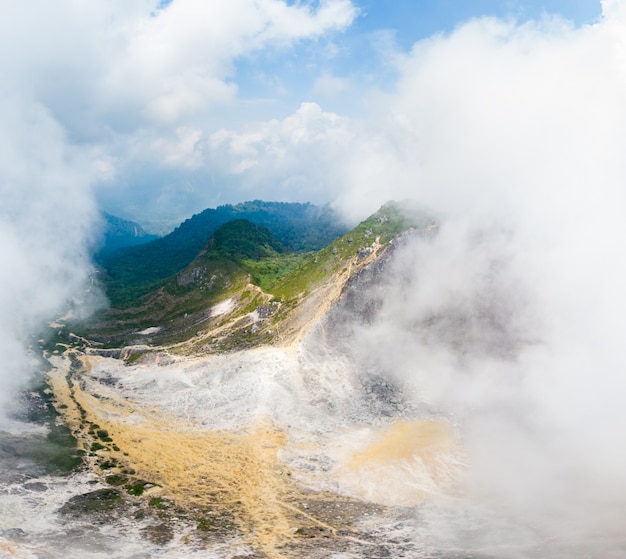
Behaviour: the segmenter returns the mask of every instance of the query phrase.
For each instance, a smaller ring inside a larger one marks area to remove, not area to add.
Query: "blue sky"
[[[204,208],[254,198],[335,203],[346,191],[349,172],[342,162],[393,117],[381,114],[393,107],[399,91],[410,77],[411,64],[426,45],[438,43],[442,54],[472,21],[497,21],[508,28],[502,32],[514,42],[523,29],[533,29],[537,38],[581,32],[602,20],[602,4],[595,0],[544,1],[380,0],[328,0],[312,2],[234,0],[228,3],[204,0],[112,0],[96,0],[87,8],[67,0],[62,0],[53,8],[30,0],[6,6],[0,27],[7,97],[27,111],[42,110],[64,142],[61,148],[82,164],[96,202],[109,212],[142,221],[182,219]],[[484,30],[485,37],[501,31]]]
[[[493,17],[522,22],[554,15],[564,18],[577,26],[593,23],[601,17],[601,6],[597,0],[550,0],[546,1],[504,0],[363,0],[353,2],[359,12],[345,30],[313,43],[306,41],[287,50],[260,51],[236,61],[236,81],[243,96],[253,98],[260,97],[293,103],[299,100],[312,100],[316,94],[310,90],[319,74],[340,78],[347,77],[357,80],[365,87],[375,85],[381,88],[393,88],[395,79],[394,68],[389,59],[390,51],[409,52],[415,43],[438,34],[449,34],[458,26],[473,18]],[[341,96],[327,96],[322,99],[329,108],[339,101]],[[350,111],[355,109],[353,98],[340,105],[341,110]]]
[[[601,14],[600,3],[594,0],[475,0],[468,1],[458,0],[366,0],[357,3],[361,11],[361,16],[356,19],[352,28],[348,34],[354,36],[363,35],[385,29],[392,31],[399,47],[408,50],[417,41],[439,33],[449,33],[457,26],[472,18],[483,17],[513,18],[519,21],[541,18],[544,14],[557,14],[579,25],[595,21]]]

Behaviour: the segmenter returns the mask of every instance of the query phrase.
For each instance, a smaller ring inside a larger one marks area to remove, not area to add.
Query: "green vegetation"
[[[137,481],[131,484],[126,485],[126,490],[128,494],[135,496],[141,496],[145,490],[155,486],[156,485],[149,482],[143,481]]]
[[[48,435],[44,438],[34,437],[31,444],[27,444],[24,449],[23,454],[39,463],[50,473],[70,473],[82,465],[82,459],[76,448],[76,440],[72,435],[69,429],[62,425],[55,425],[50,428]]]
[[[156,508],[160,510],[165,510],[169,509],[173,507],[173,502],[168,499],[161,497],[154,497],[149,500],[149,505]]]
[[[207,246],[208,251],[214,250],[215,254],[230,260],[239,261],[246,259],[256,260],[276,255],[284,251],[282,244],[274,238],[267,228],[256,225],[246,219],[239,219],[227,223],[218,229],[214,234]]]
[[[131,353],[125,360],[126,365],[131,365],[137,362],[146,352],[144,351],[138,351],[133,353]]]
[[[112,474],[105,477],[105,481],[110,485],[115,486],[121,486],[127,483],[128,482],[128,478],[122,475],[118,474]]]
[[[412,227],[425,225],[429,222],[419,223],[407,216],[402,210],[398,204],[390,202],[384,206],[377,212],[361,223],[348,233],[335,240],[327,247],[303,259],[298,266],[281,278],[277,278],[272,287],[272,294],[287,301],[302,293],[306,293],[314,286],[330,275],[341,270],[349,259],[358,254],[366,255],[374,243],[386,244],[397,235]]]
[[[112,442],[113,439],[109,437],[109,435],[108,431],[101,429],[96,432],[96,434],[99,439],[105,442]]]
[[[245,219],[234,219],[218,228],[193,261],[170,278],[157,282],[155,289],[139,298],[136,293],[145,287],[119,285],[118,304],[96,316],[87,325],[72,327],[74,332],[105,347],[117,347],[136,344],[172,344],[190,340],[198,333],[230,323],[229,331],[209,341],[200,339],[196,347],[203,350],[226,351],[271,342],[273,334],[268,327],[260,331],[243,318],[257,309],[263,319],[271,317],[274,323],[278,323],[315,287],[335,273],[346,272],[398,234],[412,227],[424,227],[432,222],[424,218],[419,221],[409,219],[398,204],[389,203],[348,233],[334,240],[327,246],[315,252],[293,252],[278,241],[269,229]],[[215,305],[230,298],[233,310],[222,318],[212,311]],[[149,350],[139,349],[125,356],[126,364],[132,364]],[[134,267],[141,268],[141,262],[136,262]],[[259,289],[251,288],[249,284],[257,285]]]
[[[267,292],[271,292],[280,280],[291,272],[298,268],[311,254],[302,254],[292,253],[270,258],[265,258],[261,260],[246,260],[243,262],[251,274],[252,283],[257,285]]]
[[[155,235],[148,234],[138,223],[113,216],[105,212],[102,215],[105,227],[103,244],[96,258],[102,258],[104,255],[112,253],[121,248],[142,244],[159,238]]]
[[[122,500],[120,492],[114,489],[110,489],[106,488],[97,490],[92,492],[72,497],[59,510],[59,514],[79,517],[86,513],[96,513],[113,510],[122,504]]]
[[[159,288],[165,279],[179,272],[191,263],[215,232],[223,225],[234,220],[244,219],[266,228],[288,251],[303,252],[320,249],[333,239],[345,232],[345,228],[330,208],[304,204],[279,203],[255,201],[232,206],[228,205],[206,210],[192,217],[167,236],[138,246],[123,248],[114,253],[102,254],[97,258],[103,270],[102,280],[109,298],[115,307],[131,306],[138,298]]]
[[[259,267],[265,261],[274,263],[271,273],[275,274],[289,268],[298,259],[293,255],[285,255],[283,264],[284,248],[266,228],[258,226],[246,220],[235,220],[224,225],[216,232],[196,259],[176,276],[163,283],[159,289],[145,297],[138,299],[129,298],[128,305],[108,310],[94,317],[85,328],[75,327],[78,334],[102,341],[115,338],[119,332],[131,328],[136,331],[158,324],[163,330],[162,336],[170,342],[185,339],[194,333],[193,327],[200,320],[208,307],[233,294],[243,291],[248,282],[263,277]],[[130,365],[143,354],[138,352],[128,356],[126,360]],[[260,303],[249,293],[251,305]]]
[[[38,378],[35,384],[28,393],[28,402],[26,414],[24,420],[46,426],[49,432],[44,436],[36,435],[24,442],[23,455],[34,460],[48,472],[61,473],[70,473],[82,465],[82,457],[77,448],[77,441],[68,428],[58,422],[59,415],[54,406],[54,398],[49,386],[42,378]]]

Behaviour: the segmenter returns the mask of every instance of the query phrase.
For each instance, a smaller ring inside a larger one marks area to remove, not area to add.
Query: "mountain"
[[[83,526],[127,527],[150,543],[170,546],[175,556],[179,545],[205,555],[217,547],[232,552],[252,550],[253,557],[319,558],[349,554],[356,557],[415,557],[413,542],[400,549],[396,531],[388,538],[390,522],[395,527],[413,509],[456,490],[464,470],[463,451],[452,428],[399,381],[371,358],[353,335],[370,321],[374,328],[364,342],[378,346],[377,318],[386,290],[394,284],[396,258],[406,257],[398,248],[410,237],[434,235],[438,227],[430,219],[406,215],[406,206],[389,203],[349,232],[314,253],[289,252],[269,229],[239,218],[220,226],[186,267],[125,308],[114,306],[83,325],[70,324],[67,317],[56,322],[56,339],[43,350],[50,363],[49,388],[40,392],[50,398],[62,424],[76,439],[72,456],[81,456],[89,477],[73,495],[64,489],[64,500],[54,494],[54,513],[67,523],[78,521]],[[415,529],[412,516],[405,531]],[[379,479],[398,481],[380,486]]]
[[[143,229],[138,223],[111,215],[103,211],[102,215],[105,223],[104,241],[98,252],[97,259],[101,259],[110,254],[122,248],[139,245],[158,239],[158,236],[150,234]]]
[[[292,339],[300,335],[307,325],[333,304],[348,281],[365,267],[379,259],[392,248],[394,237],[411,230],[428,231],[433,222],[425,218],[408,217],[398,204],[389,203],[355,228],[318,251],[310,253],[297,253],[286,250],[269,229],[242,219],[231,221],[218,228],[193,261],[152,291],[120,306],[111,308],[95,317],[80,335],[98,344],[115,347],[143,344],[177,344],[181,352],[219,352]]]
[[[245,219],[238,219],[227,223],[217,230],[209,241],[206,248],[207,253],[229,259],[234,262],[238,262],[248,259],[260,259],[275,256],[284,251],[282,244],[274,238],[267,228],[256,225]]]
[[[226,205],[213,209],[208,209],[188,219],[168,235],[143,245],[125,248],[111,254],[104,255],[99,261],[103,271],[102,278],[108,296],[114,306],[129,304],[138,296],[146,294],[162,285],[165,279],[179,272],[192,262],[218,228],[228,222],[239,219],[245,219],[257,225],[266,227],[279,242],[289,251],[300,252],[319,250],[347,230],[333,210],[327,206],[320,207],[311,204],[252,201],[234,205]]]

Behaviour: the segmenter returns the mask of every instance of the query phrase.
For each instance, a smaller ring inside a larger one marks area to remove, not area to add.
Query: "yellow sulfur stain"
[[[159,485],[162,493],[184,507],[192,509],[223,510],[234,514],[238,527],[270,557],[282,557],[275,549],[294,536],[289,518],[294,516],[282,500],[294,491],[289,477],[281,471],[276,455],[285,443],[285,434],[268,422],[261,421],[242,433],[207,430],[189,425],[159,409],[138,408],[133,402],[122,398],[95,397],[86,391],[75,381],[70,388],[62,372],[58,371],[49,378],[59,405],[65,403],[64,414],[68,424],[74,431],[91,422],[106,430],[121,451],[109,453],[126,467],[134,469],[137,477]]]
[[[358,467],[366,463],[377,462],[386,463],[410,459],[418,455],[424,459],[431,461],[434,455],[452,444],[456,444],[457,439],[450,427],[443,423],[430,420],[422,420],[410,421],[402,420],[391,424],[383,428],[364,449],[354,455],[350,463],[352,467]]]
[[[339,472],[339,476],[345,484],[362,497],[375,502],[387,505],[412,505],[421,502],[425,499],[448,491],[456,478],[462,465],[460,443],[451,428],[445,422],[430,420],[400,420],[384,427],[371,435],[367,444],[348,456]]]
[[[460,445],[452,429],[444,422],[426,420],[398,421],[368,433],[367,442],[346,455],[335,473],[342,487],[370,503],[357,502],[337,494],[312,493],[299,488],[283,470],[277,454],[287,443],[285,433],[269,421],[260,420],[239,432],[212,430],[169,413],[159,406],[139,404],[119,391],[97,382],[91,374],[89,357],[81,356],[82,370],[69,370],[69,359],[61,360],[49,374],[49,382],[66,423],[79,438],[79,442],[88,450],[94,438],[86,432],[96,423],[99,430],[106,430],[114,442],[106,444],[112,449],[115,444],[120,450],[98,450],[99,460],[115,458],[121,468],[136,470],[134,477],[159,486],[149,491],[172,500],[182,509],[198,512],[202,518],[230,518],[243,536],[266,556],[271,558],[294,557],[294,547],[308,542],[306,534],[319,534],[320,530],[351,545],[370,546],[371,542],[360,539],[348,520],[344,521],[331,512],[340,507],[357,511],[376,510],[377,505],[412,505],[447,490],[457,477],[460,466]]]

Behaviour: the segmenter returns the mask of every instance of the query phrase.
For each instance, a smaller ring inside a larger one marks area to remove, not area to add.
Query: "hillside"
[[[128,220],[103,212],[102,216],[104,223],[104,237],[102,242],[102,246],[98,248],[97,260],[100,260],[120,249],[143,244],[158,239],[158,235],[153,235],[145,231],[138,223]]]
[[[61,421],[77,439],[85,467],[101,481],[68,500],[59,511],[63,515],[118,523],[130,517],[142,521],[141,533],[161,544],[174,537],[174,530],[185,534],[185,545],[203,552],[207,542],[227,542],[240,541],[257,556],[270,558],[327,557],[351,549],[368,550],[362,557],[391,557],[386,522],[398,523],[393,515],[453,488],[463,453],[453,429],[439,417],[424,417],[424,406],[413,405],[400,384],[377,374],[377,369],[344,359],[351,354],[343,350],[351,331],[373,316],[406,240],[418,236],[427,241],[438,229],[431,219],[407,215],[403,206],[389,203],[348,233],[318,251],[304,254],[287,251],[268,229],[239,218],[219,227],[192,262],[163,285],[125,308],[111,308],[79,330],[69,323],[46,352],[52,367],[48,380]],[[361,458],[391,447],[390,463]],[[415,557],[409,545],[398,557]],[[402,480],[381,487],[379,479]]]
[[[179,272],[192,262],[218,228],[228,222],[238,219],[245,219],[260,226],[266,227],[285,248],[293,252],[304,252],[318,250],[346,232],[346,228],[328,206],[320,207],[310,204],[253,201],[234,205],[227,205],[205,210],[185,221],[169,235],[139,246],[125,248],[101,258],[102,278],[108,296],[114,306],[122,306],[130,304],[138,297],[160,287],[165,279]]]
[[[348,233],[336,239],[323,249],[312,253],[297,253],[286,251],[268,229],[244,220],[231,221],[218,229],[193,261],[157,289],[135,300],[134,304],[123,307],[113,307],[98,316],[79,334],[104,347],[169,345],[172,351],[187,353],[204,352],[218,352],[271,343],[287,343],[301,335],[303,329],[332,306],[347,281],[366,266],[380,258],[389,248],[397,235],[411,229],[428,227],[432,222],[426,218],[408,217],[397,204],[389,203]]]

